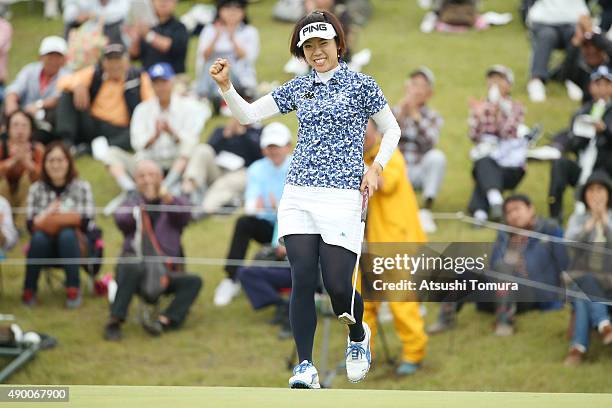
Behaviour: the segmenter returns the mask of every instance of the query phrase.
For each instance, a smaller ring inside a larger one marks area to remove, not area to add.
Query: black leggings
[[[299,361],[307,360],[312,362],[312,351],[317,320],[314,297],[318,282],[318,269],[320,261],[324,287],[329,294],[334,312],[338,316],[346,312],[350,314],[351,308],[352,284],[352,275],[356,260],[356,254],[342,247],[326,244],[319,234],[295,234],[284,237],[287,254],[291,266],[292,288],[290,303],[290,320],[294,338],[297,348]],[[349,336],[352,341],[361,341],[365,335],[362,324],[362,320],[364,308],[361,296],[357,291],[355,295],[354,316],[357,324],[349,325]]]

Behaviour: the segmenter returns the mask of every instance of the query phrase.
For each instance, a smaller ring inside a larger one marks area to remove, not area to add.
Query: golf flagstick
[[[362,195],[361,222],[361,244],[358,251],[355,265],[354,270],[354,274],[352,290],[351,307],[351,313],[349,314],[345,312],[338,317],[339,321],[345,324],[350,325],[355,324],[356,320],[354,316],[354,305],[357,281],[358,280],[359,264],[361,254],[361,250],[363,243],[365,231],[365,227],[367,215],[367,209],[368,205],[369,193],[368,187],[366,187]]]

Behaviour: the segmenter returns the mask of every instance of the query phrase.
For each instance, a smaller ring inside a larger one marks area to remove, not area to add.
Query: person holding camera
[[[150,160],[143,160],[137,163],[135,171],[135,180],[138,194],[127,197],[114,216],[115,222],[124,237],[121,257],[133,257],[140,251],[136,246],[141,242],[146,228],[137,228],[141,220],[135,209],[146,212],[146,216],[150,221],[151,231],[148,237],[158,249],[158,256],[163,256],[170,259],[183,257],[181,238],[184,229],[191,219],[191,211],[180,211],[176,207],[189,205],[187,198],[171,196],[162,186],[163,173],[158,164]],[[144,329],[153,336],[159,336],[165,331],[180,327],[184,321],[202,286],[202,280],[199,276],[185,273],[182,264],[173,263],[165,266],[169,269],[164,294],[175,294],[169,306],[152,322],[145,322]],[[122,338],[120,325],[126,320],[129,305],[133,296],[142,292],[143,283],[147,272],[142,263],[138,264],[119,262],[116,273],[117,291],[110,312],[110,318],[104,329],[104,339],[115,342]]]

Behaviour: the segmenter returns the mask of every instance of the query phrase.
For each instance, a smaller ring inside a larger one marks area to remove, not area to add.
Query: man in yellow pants
[[[414,191],[406,176],[406,165],[400,151],[396,150],[385,167],[379,182],[379,189],[369,201],[366,235],[366,242],[426,242],[427,238],[420,224],[418,214],[418,207]],[[399,375],[410,375],[417,371],[425,355],[426,345],[428,340],[424,327],[424,322],[419,310],[419,302],[390,302],[389,306],[393,316],[396,332],[403,345],[402,360],[396,372]],[[366,132],[364,148],[364,160],[367,166],[371,165],[379,149],[381,136],[374,123],[370,119]],[[372,350],[377,329],[377,313],[381,302],[365,302],[363,320],[370,326],[372,333]]]

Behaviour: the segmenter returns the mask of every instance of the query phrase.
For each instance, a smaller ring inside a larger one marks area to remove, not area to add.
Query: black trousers
[[[269,244],[272,239],[274,231],[274,226],[271,222],[252,216],[242,216],[236,222],[230,248],[227,257],[228,260],[242,260],[245,258],[250,241],[254,240],[262,244]],[[231,265],[226,265],[225,270],[230,278],[235,281],[237,280],[236,272],[239,266]]]
[[[76,145],[84,143],[89,144],[92,140],[98,136],[104,136],[108,139],[109,145],[116,146],[128,151],[132,151],[130,140],[129,126],[125,127],[116,126],[92,116],[89,111],[79,111],[75,108],[72,93],[63,93],[59,100],[56,112],[57,118],[56,133],[59,138],[69,145]]]
[[[191,306],[194,302],[202,286],[202,279],[196,275],[184,273],[174,273],[170,276],[168,288],[166,289],[165,294],[174,294],[174,298],[168,307],[162,314],[168,318],[172,324],[178,326],[182,324],[186,317]],[[121,264],[117,266],[116,280],[118,285],[117,292],[114,301],[111,306],[111,317],[124,321],[127,315],[129,305],[133,296],[139,293],[142,281],[144,277],[144,269],[142,265],[126,264]]]
[[[582,170],[580,166],[575,161],[565,158],[562,158],[552,161],[551,165],[550,182],[548,198],[549,208],[549,213],[551,217],[561,221],[563,206],[563,195],[567,186],[576,187]]]
[[[312,352],[317,322],[317,318],[314,295],[319,285],[319,266],[324,287],[329,295],[334,313],[338,316],[351,312],[352,290],[352,276],[357,256],[358,255],[342,247],[325,243],[320,234],[291,234],[284,237],[288,257],[291,267],[291,275],[292,287],[290,303],[290,322],[297,350],[299,361],[307,360],[312,362]],[[348,326],[350,340],[355,341],[361,341],[365,334],[362,322],[364,310],[363,300],[357,291],[355,295],[353,315],[357,323]]]
[[[468,207],[469,212],[473,213],[477,210],[489,211],[489,206],[487,196],[487,192],[492,189],[502,191],[516,188],[522,179],[525,173],[524,169],[520,167],[500,167],[491,157],[486,157],[475,161],[472,174],[475,182],[475,186]]]

